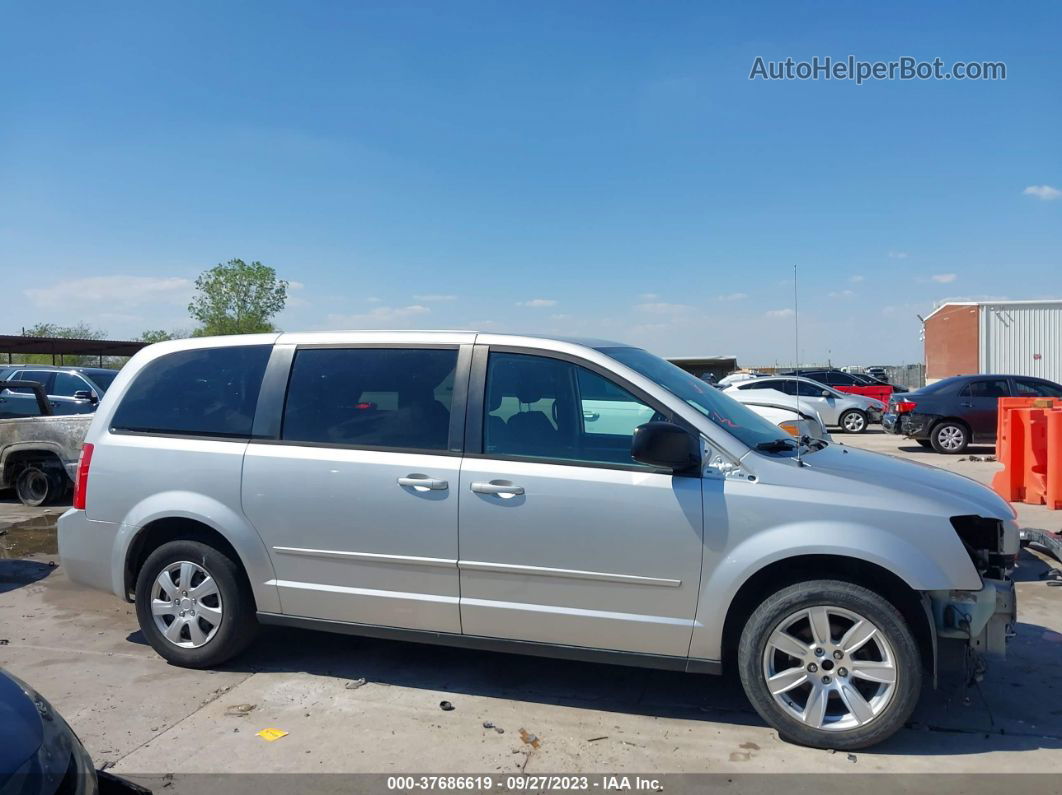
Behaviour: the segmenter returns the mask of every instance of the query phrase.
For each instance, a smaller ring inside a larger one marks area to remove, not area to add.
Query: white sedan
[[[737,392],[768,390],[797,398],[801,405],[806,404],[817,411],[824,423],[850,433],[863,433],[870,423],[879,422],[886,408],[882,402],[868,397],[840,392],[808,378],[793,376],[769,376],[746,381],[728,387],[725,391],[732,395]]]

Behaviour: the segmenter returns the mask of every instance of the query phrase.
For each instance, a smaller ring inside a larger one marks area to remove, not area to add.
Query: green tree
[[[70,326],[62,326],[56,323],[42,322],[22,330],[23,336],[28,336],[71,339],[84,339],[97,340],[106,338],[106,332],[94,328],[83,322]],[[51,354],[15,354],[12,358],[13,363],[28,364],[52,364],[52,358]],[[63,362],[68,365],[88,365],[97,363],[97,357],[68,355],[63,358]]]
[[[248,264],[237,258],[223,264],[219,264],[199,276],[195,283],[197,294],[189,305],[189,314],[202,325],[193,333],[197,336],[224,335],[268,332],[276,329],[270,320],[283,309],[286,302],[288,281],[277,279],[275,270],[257,261]]]
[[[149,343],[154,343],[171,340],[187,338],[192,334],[185,330],[180,329],[169,331],[158,329],[153,330],[146,330],[136,339]]]

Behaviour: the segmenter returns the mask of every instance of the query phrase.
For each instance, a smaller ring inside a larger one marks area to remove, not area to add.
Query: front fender
[[[714,552],[707,546],[695,628],[692,638],[690,656],[694,658],[721,660],[724,622],[733,599],[744,583],[764,568],[782,560],[809,555],[823,555],[856,559],[874,564],[896,575],[914,590],[922,592],[944,589],[980,589],[981,580],[954,533],[921,534],[916,545],[913,538],[873,526],[837,521],[808,521],[780,524],[742,539],[728,549]],[[933,534],[942,536],[934,542]]]
[[[261,537],[243,515],[221,502],[203,494],[187,491],[176,490],[156,493],[133,505],[122,521],[114,540],[112,552],[113,591],[126,599],[124,577],[126,560],[134,540],[146,526],[157,520],[178,518],[192,520],[211,528],[228,541],[236,551],[252,588],[258,611],[281,612],[279,596],[276,586],[271,584],[276,578],[272,563]]]

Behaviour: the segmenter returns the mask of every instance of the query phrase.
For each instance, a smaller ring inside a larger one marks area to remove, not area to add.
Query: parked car
[[[119,371],[103,368],[47,366],[43,365],[13,365],[0,368],[0,380],[34,381],[43,384],[55,415],[92,413]],[[36,415],[35,399],[28,387],[0,390],[0,419]]]
[[[878,400],[853,394],[846,394],[808,378],[793,376],[775,376],[740,383],[726,389],[727,393],[733,392],[767,390],[781,392],[798,398],[817,411],[825,424],[852,433],[863,433],[871,423],[880,422],[886,406]]]
[[[0,725],[4,730],[4,742],[0,744],[0,793],[15,795],[123,795],[151,795],[151,790],[102,770],[97,771],[89,754],[76,734],[59,713],[41,694],[12,674],[0,668]]]
[[[830,368],[821,368],[817,369],[807,369],[791,370],[778,375],[795,375],[805,377],[844,393],[860,395],[872,398],[886,405],[895,389],[891,385],[877,382],[865,376],[851,373],[846,373],[838,369]]]
[[[857,449],[796,439],[717,389],[648,352],[618,343],[466,332],[375,332],[231,336],[163,342],[140,351],[119,374],[92,420],[77,472],[74,507],[59,520],[59,552],[69,578],[134,602],[145,639],[173,665],[215,667],[247,649],[259,623],[713,674],[734,663],[754,708],[785,738],[812,746],[851,749],[876,744],[900,728],[944,662],[1003,654],[1016,611],[1011,573],[1019,542],[1013,509],[990,489],[952,473]],[[631,429],[629,410],[613,418],[599,396],[619,393],[651,419]]]
[[[757,378],[766,377],[767,374],[763,373],[746,371],[737,371],[721,378],[718,382],[718,386],[724,388],[733,384]]]
[[[882,422],[884,431],[914,439],[922,446],[946,454],[960,454],[972,443],[996,444],[998,398],[1011,396],[1062,398],[1062,386],[1048,380],[1024,376],[996,375],[967,375],[944,379],[891,400]]]
[[[52,795],[56,793],[73,793],[93,795],[98,791],[96,772],[90,756],[74,732],[58,712],[36,691],[6,671],[0,668],[0,723],[3,727],[4,740],[0,745],[0,791],[31,795]]]
[[[818,412],[806,402],[801,403],[797,398],[777,391],[769,390],[735,390],[728,394],[745,406],[796,438],[806,438],[828,442],[833,441]]]
[[[0,419],[0,489],[14,487],[21,502],[32,507],[54,502],[68,492],[75,469],[83,440],[92,417],[85,415],[52,416],[52,407],[40,382],[0,380],[0,391],[25,390],[33,399],[37,416],[24,416],[12,419]]]

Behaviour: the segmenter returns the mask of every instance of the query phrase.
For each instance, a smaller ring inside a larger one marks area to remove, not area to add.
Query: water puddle
[[[24,558],[33,554],[57,554],[57,515],[44,515],[10,525],[0,530],[0,560]]]

